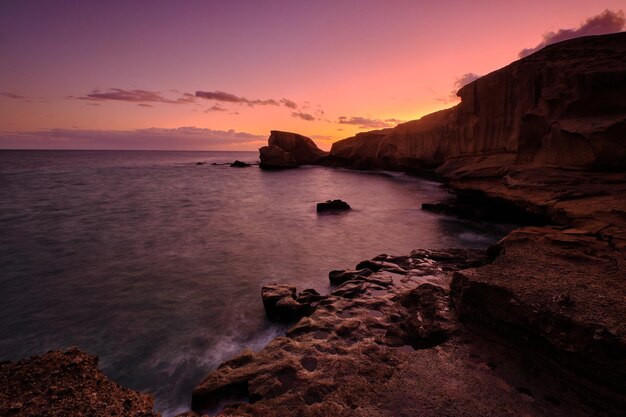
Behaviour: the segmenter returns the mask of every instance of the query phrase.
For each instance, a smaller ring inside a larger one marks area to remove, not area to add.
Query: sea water
[[[484,247],[506,234],[507,226],[471,223],[422,211],[420,203],[442,201],[448,194],[436,183],[396,173],[351,171],[318,167],[306,167],[285,171],[264,171],[255,166],[236,169],[224,164],[236,160],[255,163],[259,153],[128,151],[0,151],[0,360],[15,360],[51,350],[76,346],[100,357],[100,366],[107,375],[125,386],[153,394],[157,410],[167,415],[188,409],[193,387],[221,362],[249,347],[257,351],[285,329],[266,320],[259,292],[263,283],[289,283],[327,293],[329,270],[353,268],[358,262],[381,254],[404,255],[417,248]],[[353,207],[348,213],[317,215],[316,202],[341,198]]]

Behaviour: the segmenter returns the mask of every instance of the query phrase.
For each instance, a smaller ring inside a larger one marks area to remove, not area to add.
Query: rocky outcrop
[[[316,207],[317,213],[324,212],[329,212],[346,211],[351,209],[351,205],[341,200],[338,199],[334,200],[328,200],[325,202],[317,203]]]
[[[358,168],[416,169],[437,167],[440,173],[449,176],[485,175],[500,176],[513,167],[526,166],[577,169],[625,169],[626,163],[626,32],[575,39],[548,46],[540,51],[480,78],[458,90],[461,103],[451,108],[434,113],[417,120],[401,124],[394,128],[363,133],[333,144],[330,159],[335,164]]]
[[[295,287],[282,284],[270,284],[263,287],[261,293],[264,308],[268,317],[272,319],[287,321],[294,321],[299,319],[303,316],[310,314],[317,305],[319,301],[326,298],[313,289],[309,289],[303,290],[298,296]]]
[[[379,266],[378,272],[343,271],[345,280],[320,302],[310,316],[303,318],[287,331],[286,336],[277,338],[258,353],[248,350],[221,365],[196,387],[193,393],[193,409],[199,413],[209,409],[221,416],[279,416],[283,417],[336,416],[517,416],[521,415],[554,416],[618,415],[621,410],[586,391],[582,395],[578,387],[539,358],[508,350],[468,331],[456,320],[454,311],[449,308],[450,298],[448,287],[453,275],[487,264],[493,259],[490,254],[480,251],[433,251],[419,250],[406,257],[382,255],[368,261]]]
[[[252,165],[238,160],[236,160],[230,164],[230,167],[241,168],[249,167]]]
[[[300,165],[316,164],[329,153],[318,148],[310,138],[294,133],[278,131],[272,131],[268,141],[268,145],[259,149],[260,153],[260,168],[294,168]]]
[[[15,363],[5,362],[0,364],[0,416],[57,416],[61,417],[70,416],[113,416],[156,417],[161,415],[153,411],[153,401],[151,396],[127,389],[108,379],[97,367],[98,358],[82,352],[77,349],[70,349],[66,351],[52,351],[40,356],[35,356]]]

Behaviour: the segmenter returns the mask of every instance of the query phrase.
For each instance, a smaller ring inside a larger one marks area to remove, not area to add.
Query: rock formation
[[[15,363],[5,362],[0,364],[0,416],[48,416],[52,417],[79,416],[109,417],[113,415],[135,417],[159,417],[153,410],[153,401],[150,395],[139,393],[123,387],[107,378],[97,367],[98,358],[84,353],[75,348],[64,351],[52,351],[40,356],[35,356]]]
[[[626,164],[626,32],[616,34],[579,38],[548,46],[536,53],[480,78],[460,89],[457,94],[462,99],[458,105],[388,129],[363,133],[333,144],[330,159],[333,163],[358,168],[416,169],[435,168],[443,175],[501,175],[516,166],[551,167],[574,169],[623,169]]]
[[[346,279],[283,336],[276,339],[258,353],[247,350],[223,364],[196,387],[193,393],[193,409],[200,413],[219,404],[226,406],[219,415],[244,417],[259,416],[303,417],[316,416],[511,416],[582,416],[598,414],[618,415],[619,409],[598,398],[582,396],[573,382],[561,371],[555,370],[541,359],[506,349],[465,329],[455,318],[455,312],[449,308],[450,296],[448,286],[453,276],[490,263],[493,256],[481,251],[434,251],[418,250],[406,256],[381,255],[367,262],[380,266],[378,272],[344,271]],[[339,276],[340,270],[330,275]]]
[[[300,165],[315,164],[328,155],[328,153],[318,148],[310,138],[294,133],[278,131],[272,131],[268,141],[268,145],[259,149],[260,153],[260,168],[294,168]]]
[[[215,370],[193,391],[194,408],[199,411],[225,395],[249,401],[230,403],[220,415],[263,416],[556,415],[622,415],[626,405],[626,305],[623,300],[626,293],[626,33],[576,39],[556,44],[468,84],[458,92],[461,104],[394,128],[362,133],[334,144],[330,156],[318,162],[361,169],[436,170],[457,196],[456,200],[424,206],[430,210],[474,218],[503,219],[522,215],[525,224],[482,254],[458,251],[415,251],[408,257],[381,256],[358,264],[354,270],[332,271],[328,276],[336,288],[282,337],[276,339],[259,353],[247,352]]]
[[[351,205],[341,200],[338,199],[334,200],[328,200],[325,202],[317,203],[316,210],[318,213],[323,212],[329,212],[346,211],[351,209]]]

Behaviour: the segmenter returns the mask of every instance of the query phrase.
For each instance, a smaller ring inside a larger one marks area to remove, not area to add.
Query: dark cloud
[[[138,89],[128,90],[117,88],[112,88],[105,92],[102,92],[98,90],[94,90],[90,93],[79,97],[70,96],[67,98],[72,98],[91,101],[106,101],[110,100],[115,101],[123,101],[137,103],[157,103],[180,104],[186,104],[194,102],[196,98],[193,94],[186,93],[181,97],[177,99],[170,99],[165,97],[159,92]]]
[[[357,125],[361,129],[371,129],[392,127],[392,124],[384,120],[367,118],[363,117],[352,117],[340,116],[337,123],[342,124]]]
[[[128,150],[132,149],[197,150],[256,149],[267,142],[267,137],[243,132],[215,130],[192,127],[181,127],[175,129],[153,128],[128,131],[86,130],[66,129],[53,129],[40,131],[22,132],[0,132],[0,148],[9,149],[113,149]]]
[[[623,31],[625,29],[626,21],[623,10],[613,11],[607,9],[600,14],[589,18],[577,28],[561,29],[555,32],[548,32],[543,35],[543,41],[533,48],[524,49],[518,54],[521,59],[539,50],[548,45],[578,37],[593,35],[598,35]]]
[[[195,96],[201,98],[209,100],[239,104],[245,104],[250,106],[261,105],[268,105],[279,106],[280,104],[279,102],[273,99],[268,99],[264,100],[256,99],[252,100],[229,93],[221,91],[215,91],[211,92],[207,91],[196,91]]]
[[[0,92],[0,96],[12,99],[27,99],[30,97],[27,97],[17,94],[9,92]]]
[[[220,106],[221,105],[216,104],[206,110],[205,109],[205,113],[214,112],[224,112],[229,110],[225,108]]]
[[[292,112],[291,115],[292,117],[301,119],[307,121],[312,121],[316,120],[316,117],[310,114],[299,111],[295,112]]]
[[[139,103],[138,106],[143,107],[152,108],[155,107],[149,104],[143,103]]]
[[[286,107],[294,110],[298,108],[298,105],[294,102],[288,99],[284,98],[279,101]]]
[[[403,123],[406,121],[404,120],[397,119],[393,118],[389,118],[391,119],[385,119],[385,122],[390,123],[397,125],[398,124]]]

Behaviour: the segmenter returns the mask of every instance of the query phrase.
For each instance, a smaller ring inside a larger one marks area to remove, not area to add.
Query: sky
[[[264,1],[58,0],[52,1],[0,0],[0,148],[96,149],[254,150],[266,143],[270,130],[293,131],[313,138],[320,147],[328,150],[333,142],[362,131],[390,127],[457,104],[456,89],[478,77],[498,69],[550,43],[576,36],[623,31],[626,0],[424,1],[420,0],[356,1]]]

